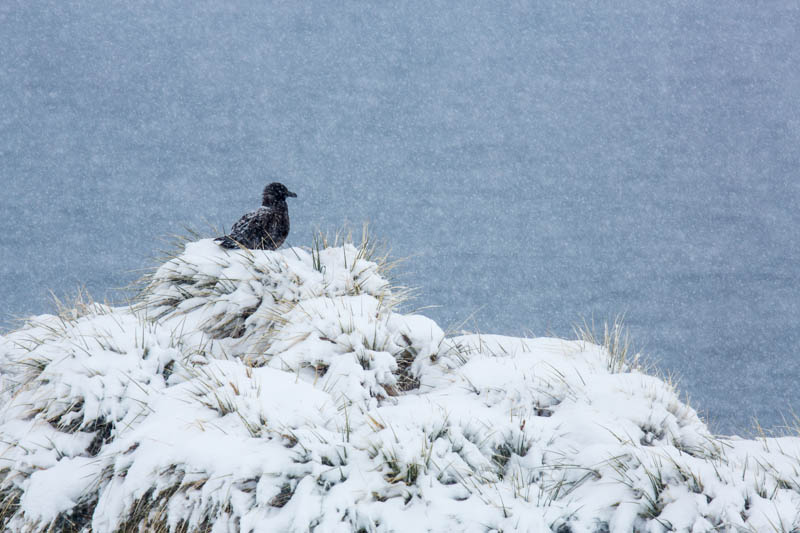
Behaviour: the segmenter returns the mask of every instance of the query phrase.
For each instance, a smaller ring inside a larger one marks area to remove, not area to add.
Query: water
[[[625,311],[634,338],[662,369],[682,375],[681,387],[718,432],[750,433],[753,416],[772,429],[795,409],[800,339],[798,203],[800,199],[800,10],[794,2],[584,2],[488,3],[408,2],[401,5],[360,1],[329,3],[177,1],[171,3],[90,1],[6,0],[0,8],[0,318],[8,328],[13,316],[48,311],[48,289],[63,295],[83,283],[96,297],[115,297],[161,247],[159,238],[188,226],[231,225],[241,213],[256,206],[263,184],[278,178],[300,195],[291,205],[291,244],[310,244],[313,228],[371,221],[373,232],[390,243],[394,256],[410,256],[401,281],[422,288],[416,304],[440,306],[424,311],[444,327],[469,319],[466,328],[495,333],[568,335],[582,315],[600,320]]]

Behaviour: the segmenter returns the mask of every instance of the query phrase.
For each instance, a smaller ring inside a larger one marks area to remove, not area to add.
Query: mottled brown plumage
[[[219,245],[231,249],[239,247],[254,249],[274,250],[281,246],[288,235],[290,227],[288,208],[286,201],[286,197],[296,197],[296,193],[290,192],[283,184],[275,182],[268,185],[264,190],[262,200],[262,205],[259,209],[245,214],[234,224],[229,235],[214,239]]]

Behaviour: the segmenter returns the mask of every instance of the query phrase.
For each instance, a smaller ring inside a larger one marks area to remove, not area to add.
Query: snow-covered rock
[[[24,327],[0,338],[2,393],[0,487],[0,518],[7,531],[137,531],[202,532],[500,531],[613,532],[800,531],[800,437],[749,439],[715,437],[669,383],[645,373],[598,344],[549,338],[525,339],[476,334],[448,336],[429,318],[397,312],[401,298],[365,245],[271,251],[223,250],[207,239],[192,243],[153,273],[139,300],[128,308],[89,304],[73,312],[30,318]]]

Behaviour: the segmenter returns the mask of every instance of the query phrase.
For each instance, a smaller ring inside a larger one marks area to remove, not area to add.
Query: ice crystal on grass
[[[786,437],[754,441],[713,436],[692,408],[681,402],[672,384],[645,373],[630,355],[626,338],[616,323],[599,338],[582,329],[579,340],[527,339],[471,334],[448,336],[427,317],[399,312],[403,292],[393,288],[380,261],[374,262],[367,245],[332,244],[320,238],[310,251],[297,248],[274,251],[223,250],[207,239],[188,243],[151,274],[139,299],[129,308],[113,308],[82,299],[74,310],[62,303],[58,315],[31,318],[23,328],[0,338],[3,408],[0,427],[4,447],[0,469],[0,520],[6,530],[91,532],[448,531],[792,531],[800,526],[800,438]]]

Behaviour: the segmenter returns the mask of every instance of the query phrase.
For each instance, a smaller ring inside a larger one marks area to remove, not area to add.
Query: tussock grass
[[[290,291],[255,293],[246,305],[229,305],[224,312],[214,312],[201,327],[214,338],[241,338],[251,334],[251,324],[255,324],[262,337],[268,336],[279,329],[281,316],[289,311],[304,298],[324,296],[330,297],[369,294],[379,299],[385,308],[394,308],[406,301],[414,291],[391,282],[390,274],[400,262],[390,260],[388,252],[380,252],[381,248],[364,224],[358,242],[350,230],[341,230],[331,235],[319,231],[313,235],[313,247],[304,250],[310,254],[310,266],[326,279],[335,274],[325,272],[332,258],[325,251],[331,249],[341,250],[344,266],[349,272],[347,285],[343,289],[329,290],[324,283],[318,286],[315,294],[303,295],[307,280],[295,278],[288,260],[294,258],[305,262],[299,249],[292,248],[277,252],[241,249],[234,254],[221,249],[211,258],[209,268],[199,268],[187,261],[186,245],[198,237],[197,233],[173,237],[170,247],[164,252],[160,266],[145,275],[139,282],[140,289],[136,301],[136,309],[145,309],[152,320],[160,320],[175,314],[185,314],[197,312],[210,302],[216,303],[237,297],[235,293],[252,280],[220,274],[239,271],[234,266],[240,265],[266,288],[280,282],[289,284]]]
[[[64,322],[71,323],[82,317],[103,313],[109,306],[107,302],[103,306],[98,305],[87,289],[83,286],[79,286],[76,293],[71,299],[63,298],[59,298],[55,293],[51,291],[51,297],[56,309],[56,315]]]
[[[175,237],[161,264],[145,277],[139,297],[126,309],[99,304],[81,289],[74,301],[56,300],[56,315],[32,321],[1,345],[5,397],[19,422],[30,422],[42,435],[2,433],[6,446],[0,461],[0,524],[8,531],[94,533],[92,520],[104,497],[124,502],[108,523],[117,532],[187,533],[237,530],[245,524],[266,524],[263,530],[400,530],[406,523],[399,513],[427,513],[434,527],[499,530],[608,531],[618,510],[628,508],[632,531],[672,529],[670,505],[677,496],[701,500],[697,530],[746,530],[757,507],[775,531],[793,531],[788,503],[800,493],[800,462],[787,440],[762,434],[761,447],[715,438],[689,407],[678,400],[673,385],[649,376],[620,316],[597,327],[592,320],[575,327],[576,341],[444,333],[431,321],[398,312],[411,293],[389,279],[396,265],[365,229],[314,235],[311,246],[273,252],[217,249],[199,241],[197,232]],[[24,499],[35,473],[76,459],[92,474],[71,508],[45,520],[27,514]],[[734,486],[745,496],[736,525],[710,510],[726,486]],[[197,445],[205,456],[175,457],[175,450]],[[170,435],[153,434],[150,429],[168,427]],[[483,523],[469,522],[479,508]],[[230,470],[214,470],[219,462]]]
[[[375,238],[370,231],[368,223],[364,223],[361,228],[360,235],[350,227],[346,226],[333,232],[317,229],[312,238],[312,245],[310,249],[313,265],[315,270],[322,272],[321,254],[324,250],[332,248],[343,248],[347,245],[353,245],[357,251],[354,259],[348,263],[345,255],[345,266],[350,269],[355,279],[359,278],[358,265],[361,260],[377,264],[374,274],[387,280],[386,294],[387,298],[385,303],[391,307],[396,307],[411,300],[417,290],[397,283],[395,273],[405,262],[406,258],[391,258],[391,251],[385,243]],[[353,291],[347,293],[353,295],[361,294],[364,280],[353,285]],[[376,295],[383,301],[384,297]]]
[[[599,331],[593,317],[589,323],[584,317],[582,323],[572,326],[576,338],[581,341],[600,346],[605,350],[608,356],[608,371],[614,373],[619,373],[633,370],[646,371],[640,353],[633,349],[631,337],[628,330],[624,324],[624,315],[617,315],[611,322],[604,321]]]

